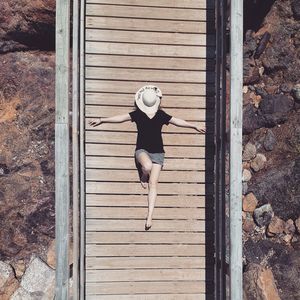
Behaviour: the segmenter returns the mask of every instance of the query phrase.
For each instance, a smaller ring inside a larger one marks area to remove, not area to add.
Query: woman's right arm
[[[132,120],[129,114],[128,112],[128,114],[120,115],[115,116],[106,118],[101,118],[89,121],[89,125],[95,127],[103,123],[120,123]]]

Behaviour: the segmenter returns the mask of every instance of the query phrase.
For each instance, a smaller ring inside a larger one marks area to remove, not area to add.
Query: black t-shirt
[[[131,121],[136,123],[138,133],[137,137],[136,150],[140,149],[144,149],[151,153],[164,153],[163,143],[161,131],[162,127],[164,124],[168,125],[170,120],[173,117],[168,114],[162,110],[158,110],[154,117],[151,120],[145,113],[138,109],[129,113],[130,117],[131,117]]]

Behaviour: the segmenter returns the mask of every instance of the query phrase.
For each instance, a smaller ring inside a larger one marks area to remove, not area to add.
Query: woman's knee
[[[150,160],[149,162],[145,162],[142,167],[143,171],[147,173],[150,173],[152,168],[152,163]]]
[[[150,178],[149,181],[149,187],[152,188],[156,188],[158,184],[158,180],[155,180]]]

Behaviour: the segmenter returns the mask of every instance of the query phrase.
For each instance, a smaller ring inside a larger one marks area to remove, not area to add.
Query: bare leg
[[[153,164],[149,180],[149,184],[148,201],[148,213],[147,220],[145,225],[145,229],[148,230],[152,225],[152,216],[155,204],[157,193],[157,188],[158,180],[161,169],[162,166],[158,164]]]
[[[152,166],[152,162],[150,158],[147,153],[143,152],[141,152],[137,157],[137,161],[141,164],[142,168],[141,183],[142,187],[145,188],[147,187],[147,182],[149,181],[149,177],[151,172]]]

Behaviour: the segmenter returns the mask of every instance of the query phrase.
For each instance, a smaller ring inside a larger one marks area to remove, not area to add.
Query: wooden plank
[[[165,32],[170,32],[193,33],[204,34],[209,33],[210,26],[206,22],[200,21],[195,22],[195,21],[169,20],[163,20],[141,19],[124,18],[106,17],[86,16],[86,28],[112,29],[136,30],[140,31],[142,30],[146,32],[150,31]]]
[[[136,169],[135,162],[133,158],[114,157],[108,157],[86,156],[86,168],[96,168],[117,169],[134,170]],[[198,171],[196,170],[202,171],[213,167],[210,162],[203,159],[175,159],[171,159],[165,160],[163,169],[168,171],[175,170],[191,170]]]
[[[87,3],[110,4],[117,5],[140,6],[151,7],[166,7],[173,8],[171,7],[178,8],[197,8],[201,9],[212,8],[214,7],[214,3],[213,1],[201,0],[163,0],[165,1],[157,0],[150,0],[152,1],[144,0],[87,0]]]
[[[202,58],[191,58],[169,57],[155,57],[147,56],[147,58],[140,56],[117,55],[103,54],[86,54],[86,66],[101,66],[114,67],[133,68],[150,69],[154,69],[191,70],[207,70],[214,71],[214,61],[210,59]]]
[[[148,208],[138,208],[114,207],[86,207],[86,219],[92,218],[93,219],[99,218],[104,219],[145,219],[147,216]],[[185,219],[189,220],[194,219],[205,219],[205,208],[155,208],[153,215],[154,219]]]
[[[214,98],[207,98],[203,96],[186,96],[188,97],[180,96],[175,96],[163,95],[161,103],[162,109],[175,108],[194,108],[198,109],[203,108],[213,108],[214,104]],[[113,106],[125,106],[129,108],[134,108],[134,95],[130,94],[105,93],[104,93],[86,93],[85,97],[87,105],[100,105],[104,106],[108,105]]]
[[[143,294],[161,293],[162,290],[165,293],[202,293],[206,291],[206,281],[180,281],[176,282],[172,281],[163,281],[151,282],[151,284],[147,281],[143,282],[108,282],[86,283],[86,294],[91,295],[120,294]]]
[[[200,121],[211,120],[212,111],[205,109],[191,109],[187,108],[185,109],[169,108],[164,111],[172,116],[184,119],[190,121]],[[118,107],[104,106],[90,105],[86,105],[85,109],[86,117],[110,117],[116,115],[127,114],[133,111],[126,107]],[[191,133],[195,133],[197,132],[191,129]],[[116,126],[121,124],[112,124]],[[173,126],[175,125],[170,124]]]
[[[120,183],[113,182],[109,183],[105,182],[92,182],[90,181],[86,183],[86,193],[99,193],[104,194],[108,193],[113,194],[148,194],[147,189],[143,189],[139,183],[130,183],[118,182]],[[212,188],[210,188],[204,184],[184,183],[159,183],[157,189],[158,194],[181,195],[203,195],[212,193]]]
[[[140,181],[138,173],[136,170],[130,170],[98,169],[86,169],[86,181],[94,181],[117,182],[128,181],[133,182],[138,182]],[[212,179],[205,179],[205,171],[166,171],[164,170],[160,173],[159,180],[160,183],[168,182],[168,183],[172,182],[185,183],[183,182],[190,183],[202,183],[206,182],[207,183],[212,182]]]
[[[86,282],[95,282],[132,281],[149,281],[149,285],[151,281],[160,281],[158,280],[167,281],[181,281],[192,280],[190,281],[199,280],[205,280],[205,269],[158,269],[143,269],[145,270],[137,269],[127,270],[86,270]]]
[[[117,80],[144,81],[176,82],[181,83],[197,83],[214,82],[214,73],[205,71],[188,71],[178,70],[174,71],[170,70],[154,70],[132,69],[118,68],[96,67],[86,67],[86,78],[91,79]]]
[[[86,40],[89,41],[117,42],[128,43],[129,40],[132,43],[155,44],[181,45],[204,46],[215,46],[215,36],[209,34],[187,33],[180,33],[158,32],[147,32],[147,34],[142,31],[136,31],[132,35],[132,31],[124,30],[95,29],[94,29],[86,29]],[[166,10],[169,11],[169,9]]]
[[[144,196],[136,195],[106,195],[86,194],[86,206],[110,206],[139,207],[147,207],[147,202]],[[213,203],[213,199],[207,196],[179,196],[177,195],[173,196],[163,195],[159,195],[156,200],[155,208],[162,207],[211,207]]]
[[[181,232],[152,232],[150,231],[146,234],[139,232],[87,232],[86,239],[86,244],[143,244],[147,243],[156,244],[205,244],[205,233],[197,232],[198,233],[189,232],[191,233]],[[161,259],[151,261],[150,256],[149,258],[145,257],[144,260],[147,260],[148,268],[153,268],[151,267],[171,268],[172,258],[169,262],[165,262],[162,266]],[[183,260],[176,261],[176,265],[172,265],[173,268],[187,267],[194,268],[200,267],[190,263],[192,262],[188,260],[182,259]],[[143,260],[140,260],[133,265],[131,264],[135,263],[130,260],[130,266],[128,262],[123,266],[124,269],[126,264],[126,268],[135,268],[140,267],[147,268],[146,264],[143,264]],[[87,269],[96,269],[100,268],[101,264],[101,260],[96,263],[92,260],[91,264],[87,264]],[[116,267],[123,268],[118,265],[114,265],[116,269]],[[119,263],[122,259],[118,259]],[[201,267],[205,267],[202,263]],[[183,263],[186,262],[187,266]]]
[[[86,232],[93,231],[140,231],[145,232],[145,220],[111,220],[91,219],[87,219],[86,222]],[[193,220],[189,221],[185,220],[154,220],[151,231],[168,231],[175,232],[173,231],[181,232],[179,231],[190,232],[190,231],[197,232],[205,232],[205,222],[209,222],[202,220]]]
[[[146,19],[180,20],[187,21],[206,21],[208,12],[210,15],[210,21],[212,16],[212,12],[210,11],[195,9],[174,8],[154,7],[150,9],[145,9],[144,7],[134,6],[120,5],[90,4],[86,4],[86,15],[89,16],[116,17]]]
[[[144,85],[149,84],[149,82],[143,82],[129,81],[118,81],[96,80],[91,80],[87,79],[85,82],[86,86],[86,92],[115,92],[116,90],[120,93],[129,93],[134,96],[136,92],[140,87]],[[214,88],[212,85],[204,84],[198,84],[186,83],[182,84],[172,83],[167,83],[153,82],[150,84],[157,85],[162,90],[163,94],[175,95],[190,96],[212,96],[214,93]]]
[[[198,58],[214,58],[214,47],[192,46],[164,45],[140,44],[129,43],[105,42],[86,41],[86,53],[95,54],[107,54],[120,55],[143,56],[170,57]]]
[[[205,256],[205,245],[184,245],[180,244],[162,245],[154,245],[150,244],[144,245],[140,244],[132,245],[107,245],[91,244],[87,244],[86,247],[86,256],[115,256],[119,257],[136,256],[136,257],[140,256],[144,257],[145,256],[167,256]],[[157,219],[155,223],[158,223]]]
[[[178,299],[183,300],[203,300],[207,299],[207,295],[203,293],[201,294],[176,294],[172,293],[173,294],[148,294],[128,295],[101,295],[101,300],[115,300],[116,298],[119,300],[142,300],[140,299],[147,300],[174,300]],[[99,295],[89,295],[85,298],[88,300],[99,300]]]
[[[137,133],[126,132],[128,133],[122,132],[117,132],[95,131],[86,131],[86,142],[91,143],[111,143],[126,144],[135,145],[137,137]],[[174,146],[182,145],[205,146],[205,139],[209,138],[201,134],[171,134],[165,133],[163,136],[164,145],[169,146],[173,145]],[[214,137],[209,136],[211,140]],[[188,158],[188,151],[187,156]]]
[[[112,156],[116,157],[120,156],[125,157],[133,157],[135,147],[131,145],[122,145],[122,147],[116,145],[106,144],[94,144],[86,143],[86,155],[105,156]],[[187,146],[175,147],[168,146],[164,147],[166,152],[165,157],[166,159],[173,158],[211,158],[214,153],[205,153],[206,151],[205,147],[192,146],[188,147]]]

